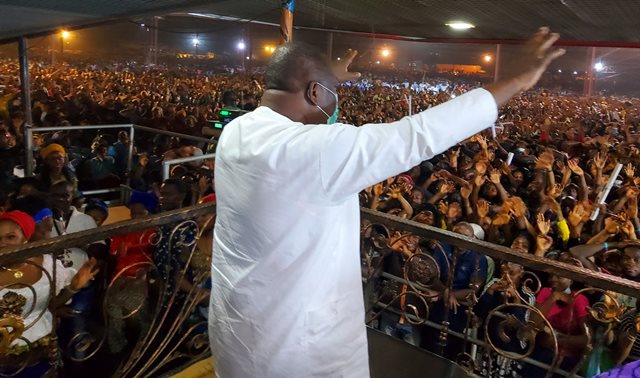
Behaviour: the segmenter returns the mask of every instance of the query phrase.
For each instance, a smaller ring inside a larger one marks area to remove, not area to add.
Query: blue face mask
[[[318,82],[317,84],[321,87],[333,94],[335,98],[335,108],[334,113],[330,115],[318,105],[316,103],[316,106],[324,115],[328,117],[327,122],[327,124],[333,124],[337,123],[339,111],[339,101],[338,94],[334,92],[322,84]]]

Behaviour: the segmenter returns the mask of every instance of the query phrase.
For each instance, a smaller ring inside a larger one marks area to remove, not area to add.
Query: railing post
[[[190,162],[211,159],[215,159],[215,152],[210,154],[206,154],[198,156],[194,156],[163,161],[162,165],[163,169],[163,181],[169,178],[170,170],[171,165]]]
[[[167,180],[169,177],[170,169],[170,165],[168,161],[166,161],[162,163],[162,167],[163,175],[162,174],[163,181]]]
[[[135,130],[134,125],[131,125],[131,126],[129,130],[129,144],[128,148],[127,169],[127,178],[126,180],[127,186],[131,187],[131,175],[133,174],[132,170],[133,166],[133,157],[135,137]]]
[[[19,56],[20,72],[21,94],[21,99],[25,120],[24,131],[23,129],[25,152],[25,176],[32,176],[34,172],[33,161],[33,142],[31,130],[33,123],[31,108],[31,104],[28,53],[28,43],[26,37],[20,37],[19,42]]]

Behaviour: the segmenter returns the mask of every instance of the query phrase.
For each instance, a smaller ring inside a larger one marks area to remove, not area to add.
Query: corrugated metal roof
[[[636,24],[640,17],[640,1],[633,0],[390,0],[297,0],[294,25],[300,26],[427,38],[504,39],[523,39],[539,26],[546,25],[561,33],[563,40],[610,42],[640,42],[640,33]],[[61,26],[76,27],[113,19],[174,12],[189,12],[208,13],[278,23],[280,0],[181,0],[0,0],[0,39],[12,38],[24,34],[32,34],[56,29]],[[475,28],[462,32],[453,31],[444,24],[454,20],[462,20],[475,24]]]

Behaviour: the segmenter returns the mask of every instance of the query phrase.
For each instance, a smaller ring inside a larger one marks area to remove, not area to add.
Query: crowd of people
[[[503,108],[494,132],[479,134],[440,155],[361,193],[362,206],[528,253],[633,280],[640,280],[640,223],[638,207],[640,157],[638,100],[582,98],[539,90],[523,94]],[[133,191],[127,203],[132,219],[197,203],[216,201],[212,161],[174,166],[170,179],[162,181],[161,161],[203,154],[209,146],[186,139],[139,132],[132,141],[124,130],[78,130],[38,133],[37,127],[130,123],[200,137],[224,106],[251,111],[261,104],[262,78],[257,75],[203,75],[186,70],[137,67],[81,67],[32,65],[31,75],[34,134],[32,157],[37,168],[34,177],[23,177],[26,158],[24,135],[25,117],[19,94],[18,66],[15,61],[0,62],[0,224],[0,249],[100,227],[110,214],[105,200],[85,197],[82,192],[128,183]],[[438,269],[434,293],[430,298],[429,319],[438,323],[446,321],[452,331],[463,332],[471,323],[479,327],[493,309],[507,302],[526,303],[539,311],[513,311],[517,319],[531,318],[539,327],[547,320],[556,332],[561,367],[569,372],[578,363],[587,347],[589,329],[599,329],[589,310],[595,302],[613,298],[624,306],[615,327],[606,330],[597,341],[604,347],[593,349],[611,358],[589,356],[591,370],[604,371],[626,360],[636,339],[636,299],[609,292],[604,297],[581,291],[581,285],[561,276],[540,274],[540,288],[524,288],[526,267],[395,231],[376,271],[364,273],[370,277],[386,272],[401,277],[404,264],[418,253],[432,257]],[[102,292],[113,278],[121,278],[121,288],[144,274],[128,265],[152,261],[159,265],[184,264],[171,258],[171,245],[153,242],[150,234],[169,234],[171,229],[150,229],[58,253],[56,261],[45,255],[0,268],[0,294],[5,301],[28,297],[25,287],[31,284],[45,300],[38,298],[31,333],[23,335],[42,351],[29,354],[34,375],[49,364],[45,351],[51,340],[53,311],[59,312],[63,320],[57,329],[60,341],[89,328]],[[420,77],[419,81],[371,77],[339,87],[340,122],[358,125],[392,121],[442,103],[479,85],[472,77],[457,79]],[[384,312],[377,323],[381,330],[433,351],[440,351],[438,330],[411,324],[399,312]],[[484,354],[478,357],[478,370],[493,363],[502,376],[544,376],[539,367]],[[211,254],[212,217],[197,219],[203,234],[198,239],[198,269],[206,271]],[[553,360],[553,338],[544,330],[538,337],[533,357],[548,364]],[[16,341],[0,364],[15,368],[29,348]],[[47,270],[58,263],[57,297],[50,298],[49,285],[32,262]],[[117,324],[107,343],[111,351],[121,351],[127,343],[123,324]],[[468,351],[464,344],[451,338],[443,352],[451,360]],[[500,343],[502,349],[521,354],[527,347],[514,339]],[[127,312],[127,295],[115,299],[109,313]],[[392,295],[392,307],[405,308],[404,296]],[[16,316],[30,310],[25,304],[13,306]],[[127,166],[130,144],[134,151],[132,169]],[[407,291],[389,284],[380,290]],[[160,272],[164,280],[171,280],[170,270]],[[602,196],[609,182],[614,184],[607,197]],[[612,177],[618,165],[624,166],[619,176]],[[199,288],[208,300],[206,284]],[[487,336],[498,334],[493,324]],[[48,315],[37,318],[38,308]],[[203,306],[196,311],[206,318]],[[50,299],[56,306],[45,309]]]

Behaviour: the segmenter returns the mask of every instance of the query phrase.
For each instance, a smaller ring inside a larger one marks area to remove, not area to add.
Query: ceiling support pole
[[[282,0],[281,4],[282,8],[282,13],[280,23],[280,44],[291,43],[292,39],[293,21],[293,16],[295,4],[295,0]]]

